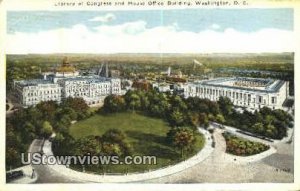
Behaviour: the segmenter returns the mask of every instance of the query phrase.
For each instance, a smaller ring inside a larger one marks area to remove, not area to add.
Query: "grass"
[[[96,115],[74,124],[70,128],[70,133],[75,139],[90,135],[101,135],[109,129],[114,128],[120,129],[126,133],[128,142],[132,145],[134,151],[134,155],[147,156],[157,156],[157,165],[151,165],[147,164],[143,165],[114,165],[106,166],[104,170],[100,166],[99,168],[91,167],[86,167],[85,170],[101,173],[104,171],[106,172],[116,173],[135,172],[141,172],[164,167],[170,165],[177,163],[183,160],[180,156],[180,152],[165,142],[166,133],[168,132],[170,128],[167,123],[160,119],[149,117],[135,113],[126,113],[118,113],[107,115]],[[187,152],[185,158],[191,157],[192,156],[201,150],[204,144],[204,137],[200,134],[196,134],[195,151]]]

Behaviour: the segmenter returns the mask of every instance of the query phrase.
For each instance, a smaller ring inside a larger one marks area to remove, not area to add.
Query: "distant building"
[[[254,109],[259,109],[265,106],[274,109],[283,109],[283,102],[287,99],[289,90],[288,82],[280,80],[270,79],[252,78],[236,77],[231,78],[218,78],[211,80],[205,80],[197,82],[189,83],[185,86],[184,95],[186,97],[195,97],[206,98],[216,102],[221,96],[227,97],[232,101],[234,105]]]
[[[171,92],[172,94],[174,87],[174,85],[173,84],[165,83],[153,83],[152,85],[153,89],[158,90],[156,91],[164,93],[167,92]]]
[[[110,76],[108,76],[114,78],[118,78],[122,75],[121,74],[120,70],[110,70]]]
[[[132,87],[134,89],[141,90],[150,91],[148,90],[152,89],[150,82],[149,82],[146,80],[135,80],[134,82],[133,80]]]
[[[80,76],[78,71],[74,70],[76,69],[70,65],[67,59],[64,59],[62,65],[52,74],[46,75],[45,73],[43,79],[23,80],[14,82],[14,87],[16,91],[16,96],[21,104],[25,107],[32,106],[37,104],[42,101],[55,101],[59,103],[62,100],[68,97],[80,97],[84,99],[88,105],[98,104],[102,102],[107,95],[114,94],[121,94],[121,80],[118,78],[112,78],[104,77],[97,75]]]

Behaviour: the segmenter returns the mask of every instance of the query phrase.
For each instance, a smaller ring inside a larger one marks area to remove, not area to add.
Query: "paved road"
[[[226,145],[224,138],[221,134],[223,130],[217,129],[214,134],[214,137],[216,141],[216,145],[215,149],[210,156],[203,161],[196,165],[183,171],[171,175],[151,180],[143,181],[147,183],[235,183],[258,182],[278,182],[282,183],[289,182],[293,182],[294,177],[293,176],[293,144],[287,144],[284,142],[280,142],[273,145],[277,148],[277,153],[271,155],[259,161],[246,164],[241,164],[237,162],[228,161],[225,153]],[[60,176],[50,168],[48,166],[40,165],[35,165],[34,167],[39,175],[37,183],[77,183],[81,181],[71,179],[65,176]],[[30,149],[32,151],[39,151],[42,144],[42,140],[36,140]]]
[[[213,151],[215,149],[211,147],[212,143],[211,136],[209,132],[200,128],[199,127],[199,131],[203,133],[206,143],[201,151],[194,156],[173,166],[168,167],[161,169],[144,173],[136,173],[125,175],[110,175],[104,176],[85,173],[72,170],[61,165],[54,165],[42,166],[47,173],[47,174],[57,174],[63,177],[67,177],[67,181],[72,181],[71,178],[74,180],[79,180],[83,182],[103,182],[107,183],[124,182],[139,182],[151,179],[160,178],[158,177],[166,176],[180,172],[192,167],[197,164],[208,158]],[[51,143],[47,139],[43,145],[43,153],[46,155],[51,156],[53,155],[51,147]],[[40,143],[37,144],[42,146],[42,141],[35,141]],[[36,150],[39,150],[38,145]]]
[[[38,179],[37,179],[36,183],[79,183],[81,182],[77,180],[73,180],[65,176],[61,176],[59,175],[54,171],[46,165],[32,165],[33,167],[36,171],[38,175]],[[43,143],[43,140],[39,140],[37,139],[35,140],[34,140],[29,149],[29,152],[33,152],[32,153],[41,151],[41,147]]]
[[[277,144],[277,153],[269,156],[260,161],[252,163],[244,164],[239,164],[238,162],[226,161],[226,156],[224,159],[224,153],[222,153],[226,147],[224,139],[221,134],[222,130],[217,129],[214,134],[216,141],[216,148],[212,155],[200,164],[196,165],[192,168],[188,169],[184,171],[167,177],[163,177],[155,180],[147,181],[153,183],[193,183],[197,182],[202,183],[235,183],[258,182],[272,182],[289,183],[293,182],[293,171],[288,172],[287,173],[288,169],[293,169],[293,146],[288,144],[282,143]]]

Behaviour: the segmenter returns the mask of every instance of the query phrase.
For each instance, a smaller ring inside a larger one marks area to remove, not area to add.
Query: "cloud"
[[[240,53],[279,52],[289,52],[294,51],[295,46],[294,37],[294,33],[291,31],[268,28],[249,33],[243,32],[230,28],[221,31],[217,31],[210,29],[199,32],[183,31],[177,30],[178,26],[174,25],[151,27],[147,27],[146,21],[141,21],[130,22],[112,26],[102,25],[94,28],[94,30],[90,30],[84,25],[76,25],[71,28],[64,28],[34,33],[17,32],[13,34],[8,34],[6,40],[6,47],[7,53],[13,54],[36,53],[160,53],[205,53],[222,52]]]
[[[132,22],[128,22],[123,24],[111,26],[103,25],[94,28],[97,32],[99,34],[110,36],[124,35],[127,34],[135,35],[145,31],[146,29],[146,24],[148,24],[144,21],[140,20],[138,21]]]
[[[209,28],[215,30],[217,30],[221,28],[220,25],[216,24],[212,24]]]
[[[106,23],[116,19],[116,16],[113,14],[109,13],[107,14],[102,16],[98,16],[91,19],[88,20],[94,22],[99,22]]]

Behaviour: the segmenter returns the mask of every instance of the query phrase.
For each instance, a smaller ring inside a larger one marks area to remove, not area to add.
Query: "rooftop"
[[[25,80],[17,81],[15,82],[24,87],[27,86],[36,86],[42,84],[54,84],[53,82],[49,80],[37,79],[33,79],[29,80]]]
[[[218,78],[210,80],[200,81],[194,83],[194,84],[198,84],[214,86],[219,87],[225,87],[237,89],[241,89],[254,91],[271,92],[275,92],[279,90],[280,88],[284,83],[284,81],[280,80],[270,79],[256,78],[236,77],[228,77],[226,78]]]
[[[59,79],[66,82],[71,81],[86,81],[88,83],[95,83],[108,81],[110,81],[108,80],[113,78],[108,78],[102,77],[95,75],[91,75],[87,76],[83,76],[69,77],[65,78],[67,77],[56,77],[54,78]]]

